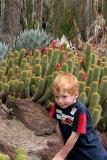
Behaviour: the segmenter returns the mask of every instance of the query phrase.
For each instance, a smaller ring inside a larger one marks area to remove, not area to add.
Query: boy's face
[[[77,94],[73,94],[73,95],[70,94],[66,91],[60,90],[57,94],[53,95],[55,96],[55,102],[62,108],[66,108],[71,105],[74,104],[78,96]]]

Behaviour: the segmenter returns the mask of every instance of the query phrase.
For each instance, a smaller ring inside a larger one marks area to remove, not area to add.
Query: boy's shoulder
[[[74,105],[74,106],[77,110],[77,111],[82,113],[87,112],[87,108],[84,103],[83,103],[78,99]]]

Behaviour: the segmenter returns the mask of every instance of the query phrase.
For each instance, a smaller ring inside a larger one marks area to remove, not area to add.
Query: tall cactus
[[[88,95],[87,103],[89,103],[90,99],[91,96],[93,92],[97,92],[98,90],[98,82],[97,81],[93,81],[91,84]]]
[[[87,47],[85,53],[85,70],[87,73],[89,69],[91,64],[92,58],[92,52],[91,45],[87,45]]]
[[[20,147],[16,149],[16,160],[27,160],[27,153],[25,149],[26,148]]]
[[[52,77],[48,78],[47,86],[45,92],[41,98],[36,102],[42,104],[43,104],[52,97],[53,93],[52,92],[52,83],[54,79],[58,72],[55,72],[55,75],[53,72],[53,75],[49,75]]]
[[[94,127],[97,127],[97,125],[101,119],[102,108],[101,105],[97,105],[99,106],[93,111],[95,112],[92,112],[92,122]]]
[[[100,95],[96,92],[92,92],[89,104],[89,110],[92,114],[97,107],[98,107],[100,99]]]
[[[87,100],[86,92],[81,92],[79,96],[79,98],[85,105]]]
[[[47,75],[53,74],[52,73],[55,69],[56,64],[58,63],[59,55],[59,50],[57,49],[56,48],[52,54],[50,61],[48,65],[48,67],[45,73],[45,77]]]
[[[45,87],[47,80],[47,75],[45,78],[41,78],[39,82],[38,87],[34,95],[31,99],[31,100],[36,102],[42,95],[44,92]]]
[[[107,97],[107,80],[102,80],[100,84],[99,91],[99,92],[101,96],[100,104],[103,105],[103,104]]]
[[[95,66],[94,69],[93,76],[92,77],[92,81],[99,81],[100,77],[100,67],[99,66]]]

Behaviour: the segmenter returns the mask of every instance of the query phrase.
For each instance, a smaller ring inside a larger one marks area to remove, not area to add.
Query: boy
[[[53,83],[53,91],[55,99],[55,104],[52,108],[50,115],[51,117],[55,117],[57,122],[56,129],[60,139],[62,143],[62,149],[56,154],[52,160],[63,160],[67,158],[69,160],[107,160],[107,154],[103,147],[103,146],[99,140],[94,128],[92,128],[91,118],[89,113],[87,109],[82,102],[81,102],[77,99],[79,95],[79,91],[78,80],[72,74],[68,73],[60,73],[56,78]]]

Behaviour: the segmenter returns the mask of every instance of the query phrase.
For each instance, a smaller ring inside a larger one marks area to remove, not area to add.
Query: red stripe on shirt
[[[55,113],[56,108],[55,104],[53,105],[52,105],[50,113],[50,117],[53,117]]]
[[[80,133],[85,134],[86,132],[86,114],[84,113],[85,114],[80,114],[79,119],[77,132]]]

